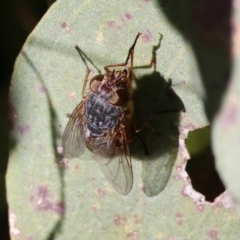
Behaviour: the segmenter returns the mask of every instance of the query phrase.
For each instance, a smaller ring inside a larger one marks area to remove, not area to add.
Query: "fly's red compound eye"
[[[95,92],[96,93],[99,88],[100,85],[104,77],[104,75],[97,75],[93,77],[90,82],[90,87],[91,91]]]
[[[119,89],[112,95],[113,96],[109,99],[109,103],[110,103],[115,106],[122,106],[124,105],[129,101],[130,95],[127,89],[123,88]]]

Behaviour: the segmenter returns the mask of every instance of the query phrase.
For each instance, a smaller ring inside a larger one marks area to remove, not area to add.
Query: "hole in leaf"
[[[213,202],[215,198],[219,196],[223,191],[224,193],[225,188],[215,168],[214,156],[212,152],[210,141],[210,127],[206,127],[189,132],[188,137],[186,140],[186,145],[191,157],[191,159],[187,161],[186,170],[191,180],[192,185],[194,189],[204,195],[207,202],[208,201]]]

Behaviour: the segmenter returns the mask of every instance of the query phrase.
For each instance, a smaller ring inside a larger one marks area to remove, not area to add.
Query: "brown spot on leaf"
[[[65,22],[64,21],[61,25],[61,27],[65,29],[66,30],[71,33],[72,30],[70,26]]]
[[[167,240],[176,240],[175,237],[170,236],[170,237],[167,238]]]
[[[116,24],[115,21],[108,21],[107,24],[109,28],[115,28]]]
[[[50,211],[55,212],[60,215],[62,216],[64,214],[65,210],[64,204],[60,202],[54,202],[52,199],[52,197],[47,187],[45,186],[39,186],[37,190],[36,194],[30,197],[30,201],[33,205],[34,208],[38,211]]]
[[[79,170],[79,166],[76,164],[74,167],[74,168],[77,172]]]
[[[127,233],[127,237],[130,238],[134,239],[138,239],[139,235],[138,231],[132,231],[134,232]]]
[[[27,124],[25,125],[19,125],[17,128],[17,132],[21,134],[22,135],[23,135],[30,132],[30,130],[31,130],[29,125]]]
[[[94,213],[98,212],[98,207],[94,205],[93,205],[91,209]]]
[[[175,218],[176,216],[177,223],[178,225],[182,225],[184,221],[184,218],[182,214],[180,213],[176,213]]]
[[[66,22],[63,22],[61,25],[62,28],[65,28],[67,26]]]
[[[153,37],[151,32],[148,30],[147,30],[143,32],[142,33],[141,37],[144,43],[148,43],[151,42]]]
[[[107,195],[106,194],[105,190],[101,188],[97,189],[97,191],[98,195],[103,196]]]
[[[132,19],[132,15],[130,13],[126,12],[124,15],[128,20]]]
[[[72,92],[68,94],[68,99],[71,100],[75,98],[76,93],[74,92]]]
[[[136,223],[137,224],[142,222],[140,218],[136,215],[134,215],[134,223]]]
[[[205,208],[206,207],[202,204],[203,205],[199,205],[195,206],[197,207],[197,210],[200,210],[198,211],[203,212]]]
[[[182,177],[178,174],[174,174],[176,175],[173,175],[173,179],[178,180],[182,179],[180,178]]]
[[[118,215],[114,217],[114,223],[117,225],[121,225],[125,223],[126,221],[126,217],[123,217]]]
[[[208,235],[210,238],[216,240],[214,239],[218,239],[218,231],[216,230],[210,230],[208,233]]]
[[[46,87],[44,86],[42,86],[39,88],[40,92],[40,93],[45,94],[48,92]]]

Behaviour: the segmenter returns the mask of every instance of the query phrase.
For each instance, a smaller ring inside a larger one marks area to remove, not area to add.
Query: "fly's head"
[[[115,106],[125,106],[129,100],[130,98],[130,88],[129,90],[130,81],[128,75],[128,71],[126,67],[124,70],[115,71],[115,69],[112,71],[107,72],[105,75],[97,75],[92,78],[90,83],[90,87],[91,91],[104,98],[111,104]]]

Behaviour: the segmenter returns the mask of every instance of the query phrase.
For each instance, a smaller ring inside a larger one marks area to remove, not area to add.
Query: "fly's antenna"
[[[81,50],[77,44],[75,47],[75,48],[78,52],[83,62],[86,67],[86,73],[85,78],[83,84],[82,92],[82,96],[83,96],[85,91],[88,79],[90,72],[90,70],[86,62],[85,58],[84,58]]]
[[[75,48],[78,52],[81,58],[87,69],[87,71],[91,71],[90,70],[86,62],[85,58],[84,58],[81,50],[77,44],[75,47]]]

